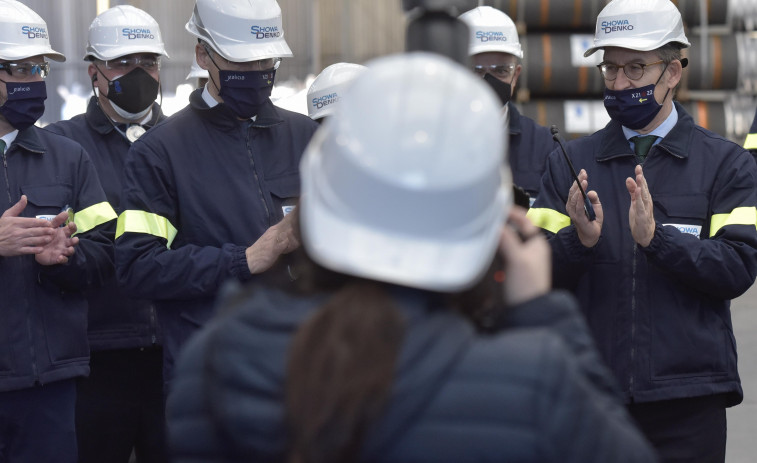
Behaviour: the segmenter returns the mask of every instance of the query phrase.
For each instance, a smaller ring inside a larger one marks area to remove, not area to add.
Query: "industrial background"
[[[590,133],[607,123],[608,118],[601,102],[603,83],[595,66],[602,55],[584,59],[582,55],[592,38],[595,19],[607,0],[483,0],[478,3],[501,9],[516,22],[524,52],[524,71],[518,83],[516,101],[524,113],[543,125],[555,124],[572,136]],[[688,51],[689,65],[676,97],[700,124],[741,144],[751,124],[757,101],[757,0],[673,0],[682,13],[692,47]],[[283,62],[277,74],[277,84],[296,90],[303,89],[310,78],[325,67],[338,61],[364,63],[374,57],[403,51],[407,19],[400,0],[278,0],[283,12],[285,37],[296,56]],[[97,14],[112,6],[129,4],[149,12],[159,23],[170,59],[164,61],[161,72],[164,98],[175,97],[177,85],[184,84],[192,61],[195,40],[183,29],[192,12],[194,0],[21,0],[40,14],[48,24],[53,47],[67,56],[66,63],[53,63],[53,71],[48,79],[48,107],[42,122],[52,122],[73,114],[62,111],[66,96],[87,97],[91,92],[83,60],[88,26]]]

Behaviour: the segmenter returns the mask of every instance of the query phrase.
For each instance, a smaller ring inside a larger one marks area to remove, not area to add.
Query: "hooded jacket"
[[[697,125],[677,102],[678,123],[648,154],[642,168],[654,203],[655,233],[646,249],[633,242],[629,224],[630,196],[624,184],[627,177],[635,178],[636,157],[616,120],[595,134],[569,142],[565,147],[576,169],[587,169],[589,189],[597,192],[605,215],[599,242],[591,249],[583,247],[565,209],[567,194],[573,181],[569,169],[560,152],[551,153],[540,195],[527,216],[548,232],[553,249],[554,284],[575,292],[601,354],[618,380],[626,401],[646,402],[727,393],[729,406],[741,402],[743,395],[737,368],[736,344],[731,321],[730,300],[744,293],[754,283],[757,272],[757,169],[753,159],[743,148]]]
[[[554,293],[515,308],[499,335],[478,335],[461,315],[438,304],[438,296],[397,287],[392,293],[406,324],[403,344],[396,365],[394,386],[384,414],[366,431],[360,462],[532,461],[537,462],[656,462],[654,452],[633,425],[611,387],[609,373],[596,361],[598,357],[571,297]],[[284,462],[287,432],[283,421],[285,376],[289,344],[299,325],[323,302],[325,298],[299,298],[274,290],[258,288],[250,292],[189,342],[177,367],[175,388],[168,400],[167,411],[170,447],[177,463],[207,461],[230,462]]]

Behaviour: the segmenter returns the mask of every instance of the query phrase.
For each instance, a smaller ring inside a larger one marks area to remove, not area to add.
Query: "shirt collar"
[[[659,137],[658,142],[670,132],[676,124],[678,120],[678,113],[674,104],[670,113],[668,116],[662,123],[649,133],[644,135],[653,135]],[[624,126],[622,128],[625,137],[628,141],[632,137],[641,135],[640,133]]]
[[[5,143],[6,145],[5,150],[7,151],[8,147],[15,141],[16,137],[18,134],[18,130],[15,130],[1,137],[0,137]],[[0,154],[4,154],[5,153],[0,153]]]

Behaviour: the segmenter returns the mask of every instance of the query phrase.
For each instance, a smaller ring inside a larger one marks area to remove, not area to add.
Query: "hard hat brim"
[[[23,59],[41,55],[51,60],[58,62],[66,62],[66,57],[61,53],[56,51],[51,48],[40,49],[38,46],[26,47],[20,46],[16,46],[3,51],[0,55],[0,59],[12,61],[22,60]]]
[[[498,245],[500,233],[511,203],[510,193],[505,185],[501,187],[481,221],[485,226],[468,234],[438,234],[434,236],[415,236],[395,231],[390,228],[380,230],[357,223],[349,217],[336,213],[322,194],[327,187],[316,183],[313,179],[325,176],[316,173],[320,168],[318,160],[321,156],[306,152],[301,165],[302,193],[299,213],[303,245],[311,258],[324,267],[346,274],[421,289],[444,292],[458,292],[469,288],[479,281],[488,268]]]

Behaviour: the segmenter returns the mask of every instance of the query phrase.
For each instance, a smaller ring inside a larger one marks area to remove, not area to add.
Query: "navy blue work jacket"
[[[514,183],[525,190],[533,200],[537,197],[541,186],[541,178],[546,168],[547,156],[558,147],[557,143],[553,140],[550,129],[537,124],[531,119],[520,114],[514,104],[508,103],[509,119],[509,161]]]
[[[244,253],[268,228],[280,221],[299,195],[299,160],[318,124],[303,115],[277,108],[269,101],[262,107],[255,121],[238,119],[223,103],[210,109],[202,99],[201,88],[191,94],[188,106],[153,128],[133,144],[126,159],[121,207],[125,210],[119,217],[116,244],[117,273],[120,281],[133,296],[155,301],[164,338],[164,377],[168,382],[174,358],[184,341],[212,316],[214,299],[221,284],[230,277],[242,281],[252,279]]]
[[[727,393],[729,406],[739,403],[743,396],[738,373],[736,346],[731,321],[730,300],[742,294],[754,283],[757,272],[757,167],[749,154],[741,147],[701,127],[676,103],[679,120],[666,137],[651,149],[642,166],[654,204],[656,227],[652,241],[645,249],[633,242],[629,224],[630,196],[625,185],[626,178],[633,177],[637,161],[619,123],[613,121],[595,134],[569,142],[566,147],[576,169],[587,169],[589,189],[597,191],[605,215],[600,240],[591,250],[583,247],[565,210],[568,191],[573,180],[561,153],[551,153],[541,193],[528,216],[549,233],[553,252],[555,284],[575,291],[601,353],[617,378],[627,401],[646,402]]]
[[[89,348],[87,340],[87,302],[82,290],[103,284],[113,273],[113,249],[112,244],[116,215],[108,203],[92,162],[79,144],[63,136],[32,126],[20,132],[2,157],[2,174],[0,178],[0,210],[5,211],[26,194],[29,201],[21,216],[55,215],[67,208],[73,209],[79,240],[74,253],[66,264],[41,266],[32,255],[0,257],[0,305],[2,312],[0,327],[0,391],[19,390],[46,383],[87,375],[89,371]]]
[[[114,273],[101,288],[96,288],[86,291],[89,304],[88,321],[88,333],[90,344],[90,349],[94,351],[146,347],[161,343],[161,337],[154,306],[150,301],[136,299],[120,287]],[[49,125],[47,129],[66,136],[80,143],[91,157],[109,202],[117,214],[122,212],[120,197],[125,159],[131,144],[124,135],[116,129],[99,106],[97,98],[93,96],[90,100],[85,114],[78,115],[69,120]],[[162,113],[158,104],[153,104],[153,117],[144,127],[149,128],[165,118]]]

